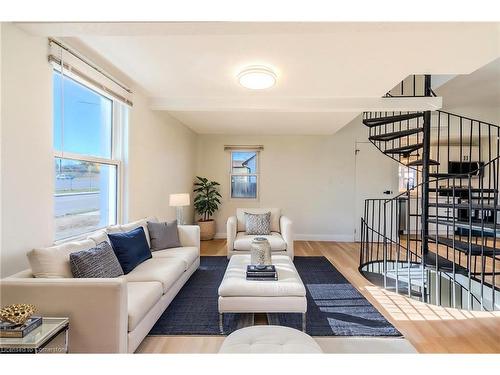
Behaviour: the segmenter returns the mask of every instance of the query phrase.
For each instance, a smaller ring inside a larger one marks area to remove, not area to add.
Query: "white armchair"
[[[228,259],[234,254],[249,253],[251,248],[251,242],[257,235],[247,235],[245,231],[245,213],[261,214],[262,213],[271,212],[271,231],[270,235],[258,236],[267,238],[270,243],[272,252],[274,254],[288,255],[293,261],[294,253],[292,221],[288,218],[281,215],[281,210],[276,208],[238,208],[235,216],[229,217],[227,221],[227,255]]]

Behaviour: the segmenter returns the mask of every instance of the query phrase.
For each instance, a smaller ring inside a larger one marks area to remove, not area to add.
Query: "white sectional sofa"
[[[43,316],[68,316],[70,321],[69,338],[69,349],[71,353],[133,353],[188,279],[200,265],[200,235],[198,226],[178,225],[178,232],[182,247],[161,250],[152,252],[152,257],[139,265],[128,274],[117,278],[72,278],[70,274],[65,277],[34,277],[31,268],[0,281],[0,296],[2,305],[14,303],[30,303],[36,306],[39,314]],[[69,253],[91,247],[108,239],[106,233],[124,232],[143,226],[149,242],[146,220],[152,221],[157,219],[149,218],[124,225],[113,226],[93,234],[83,241],[66,243],[49,248],[36,250],[52,255],[47,259],[41,258],[44,263],[50,262],[57,263],[54,267],[69,267]],[[46,269],[51,267],[47,264],[41,264]]]

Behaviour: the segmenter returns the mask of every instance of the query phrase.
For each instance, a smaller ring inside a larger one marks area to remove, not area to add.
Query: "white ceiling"
[[[359,114],[373,98],[378,98],[409,74],[468,74],[500,56],[499,25],[490,23],[209,23],[69,23],[19,24],[25,29],[36,34],[56,37],[75,38],[118,68],[145,90],[156,110],[168,111],[198,133],[273,134],[332,134]],[[272,67],[278,75],[277,85],[269,90],[252,92],[239,86],[235,76],[243,66],[261,64]],[[313,103],[325,101],[332,104],[319,112]],[[343,106],[339,104],[356,98],[357,107]]]

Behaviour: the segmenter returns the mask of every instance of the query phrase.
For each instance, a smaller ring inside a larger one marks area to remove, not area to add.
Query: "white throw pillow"
[[[94,247],[95,245],[94,241],[87,239],[88,240],[70,242],[55,246],[44,248],[36,248],[30,251],[27,255],[31,268],[33,276],[37,278],[73,278],[69,261],[69,255],[73,252],[87,250]]]
[[[93,240],[95,244],[96,245],[97,245],[103,242],[107,242],[110,244],[111,244],[108,236],[106,231],[104,230],[100,230],[98,231],[93,233],[88,236],[87,239]]]

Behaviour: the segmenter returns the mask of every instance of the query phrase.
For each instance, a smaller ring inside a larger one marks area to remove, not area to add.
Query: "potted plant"
[[[196,194],[194,201],[194,206],[195,210],[201,217],[198,221],[200,228],[200,240],[210,240],[214,238],[216,229],[215,220],[211,219],[211,216],[217,211],[219,206],[221,203],[219,199],[221,196],[218,190],[219,183],[214,181],[210,181],[206,178],[196,176],[197,179],[194,184],[194,191]]]

